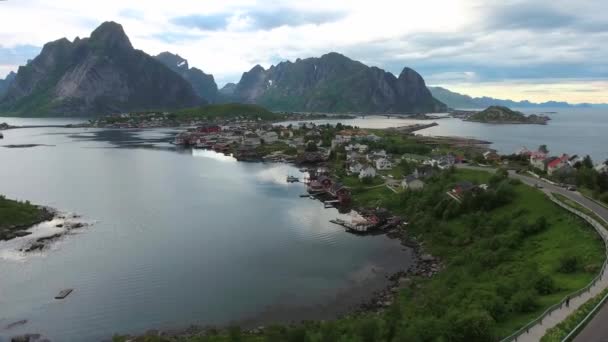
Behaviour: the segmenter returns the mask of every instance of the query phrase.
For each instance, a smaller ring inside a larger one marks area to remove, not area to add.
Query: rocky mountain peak
[[[115,22],[105,22],[103,23],[91,33],[90,41],[104,46],[110,48],[129,49],[133,49],[131,43],[122,26]]]
[[[157,59],[162,62],[173,70],[188,70],[189,68],[188,61],[177,54],[174,54],[170,52],[163,52],[156,56]]]

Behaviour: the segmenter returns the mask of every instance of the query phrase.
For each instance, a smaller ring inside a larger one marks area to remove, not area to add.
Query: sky
[[[0,2],[0,78],[36,56],[46,42],[62,38],[87,37],[102,21],[115,21],[122,24],[134,47],[153,55],[167,50],[188,59],[190,65],[213,74],[220,87],[229,82],[238,82],[242,73],[259,64],[265,67],[287,60],[319,56],[334,51],[369,65],[379,67],[398,75],[406,65],[419,72],[429,85],[441,86],[464,94],[540,102],[550,100],[567,101],[573,103],[608,103],[608,0],[514,0],[493,1],[471,0],[309,0],[305,1],[217,0],[183,0],[161,1],[108,0],[102,1],[62,0],[9,0]]]

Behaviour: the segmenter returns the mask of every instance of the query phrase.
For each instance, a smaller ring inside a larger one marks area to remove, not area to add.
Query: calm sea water
[[[26,333],[40,333],[54,341],[96,341],[109,338],[115,333],[140,333],[153,328],[178,328],[193,324],[227,324],[234,321],[260,325],[275,321],[331,318],[368,298],[371,292],[386,286],[385,275],[407,267],[413,256],[397,242],[382,236],[360,237],[351,235],[327,221],[341,216],[335,209],[324,209],[320,202],[298,196],[306,191],[301,184],[286,184],[286,175],[299,175],[298,169],[282,164],[240,163],[228,157],[205,151],[177,150],[167,143],[175,132],[171,130],[135,131],[38,128],[5,131],[0,144],[44,144],[49,146],[11,149],[0,146],[0,193],[12,198],[22,199],[78,214],[93,225],[60,240],[42,253],[24,255],[17,251],[23,240],[0,242],[0,341],[8,341],[11,336]],[[69,123],[65,120],[0,119],[13,124]],[[63,288],[75,288],[74,293],[61,302],[52,298]],[[26,319],[26,324],[7,329],[7,324]]]
[[[539,110],[517,109],[529,114],[537,114],[543,112],[557,112],[548,114],[552,119],[547,125],[496,125],[462,121],[461,119],[447,118],[435,121],[440,125],[416,133],[424,135],[469,137],[494,142],[490,147],[502,153],[512,153],[525,146],[530,149],[535,149],[542,144],[547,144],[552,153],[559,154],[563,153],[584,155],[589,154],[598,162],[608,159],[608,110],[604,109],[584,108],[574,109],[545,109]],[[351,120],[324,120],[318,122],[329,123],[335,123],[339,122],[364,128],[383,128],[407,125],[422,122],[417,120],[412,120],[389,118],[378,116],[373,116]]]

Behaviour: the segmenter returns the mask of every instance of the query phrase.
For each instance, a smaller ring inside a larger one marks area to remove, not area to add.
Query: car
[[[576,191],[576,187],[574,186],[569,186],[568,185],[567,190],[572,191]]]
[[[535,188],[540,189],[544,188],[543,187],[540,183],[535,183]]]

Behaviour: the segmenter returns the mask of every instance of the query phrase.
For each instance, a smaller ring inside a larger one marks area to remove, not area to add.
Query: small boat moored
[[[299,182],[299,178],[298,178],[294,176],[287,176],[287,181],[288,183],[292,183]]]
[[[58,299],[63,299],[65,298],[73,292],[73,289],[65,289],[61,291],[53,298]]]

